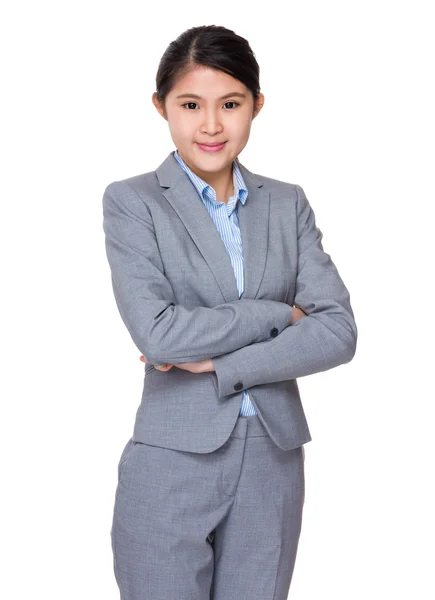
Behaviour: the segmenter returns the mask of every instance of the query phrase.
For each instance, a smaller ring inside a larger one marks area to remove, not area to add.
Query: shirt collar
[[[239,167],[237,159],[233,160],[233,173],[234,195],[237,195],[242,204],[245,204],[248,192]],[[201,197],[204,198],[204,193],[207,188],[212,188],[206,182],[192,171],[178,153],[178,149],[175,149],[174,156],[177,161],[193,182]]]

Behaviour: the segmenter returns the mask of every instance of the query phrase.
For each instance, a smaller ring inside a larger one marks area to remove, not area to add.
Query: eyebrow
[[[237,92],[234,92],[230,93],[224,95],[218,99],[221,100],[231,97],[235,97],[246,98],[246,95],[243,93]],[[192,93],[186,93],[176,96],[176,99],[183,98],[189,98],[202,99],[200,96]]]

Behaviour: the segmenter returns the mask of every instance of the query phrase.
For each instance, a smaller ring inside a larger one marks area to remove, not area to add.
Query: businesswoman
[[[259,68],[248,41],[222,26],[200,26],[184,31],[166,50],[159,65],[152,102],[167,123],[176,149],[154,170],[107,185],[103,199],[104,226],[107,253],[117,307],[145,365],[143,393],[132,433],[120,456],[111,536],[116,580],[123,600],[287,600],[301,528],[305,489],[303,444],[311,440],[296,379],[349,362],[355,353],[357,332],[348,292],[330,256],[323,249],[314,214],[302,187],[250,172],[237,158],[248,142],[252,122],[265,102],[259,86]]]

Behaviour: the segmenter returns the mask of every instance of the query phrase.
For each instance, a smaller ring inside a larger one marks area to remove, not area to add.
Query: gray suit
[[[247,203],[238,207],[244,262],[244,291],[240,299],[231,262],[220,235],[192,184],[171,153],[156,170],[108,185],[103,200],[106,248],[117,306],[134,343],[147,360],[142,398],[136,414],[133,434],[121,454],[112,531],[115,572],[122,600],[236,600],[285,600],[289,589],[301,526],[305,489],[303,444],[311,440],[299,393],[296,379],[349,362],[356,352],[357,330],[348,292],[330,256],[322,249],[322,234],[316,225],[314,213],[301,186],[254,174],[238,162],[248,193]],[[153,368],[155,364],[195,362],[212,358],[216,372],[196,374],[175,367],[165,372]],[[248,389],[258,415],[239,417],[243,389]],[[290,325],[291,305],[300,306],[308,315]]]
[[[240,299],[230,259],[213,222],[189,179],[170,153],[157,170],[109,184],[104,193],[104,228],[115,297],[121,315],[137,347],[149,362],[146,366],[142,400],[137,412],[133,440],[175,449],[206,453],[217,449],[227,440],[237,420],[243,390],[248,387],[259,417],[274,442],[286,451],[312,440],[301,402],[296,378],[327,370],[350,361],[355,353],[357,332],[348,292],[331,258],[321,247],[322,234],[316,226],[314,214],[301,187],[252,173],[238,162],[249,192],[248,201],[238,208],[244,258],[244,291]],[[217,371],[197,374],[174,367],[166,372],[156,370],[152,365],[198,361],[211,358]],[[308,315],[290,326],[292,304],[302,308]]]

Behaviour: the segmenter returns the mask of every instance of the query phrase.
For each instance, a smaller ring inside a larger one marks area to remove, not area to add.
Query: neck
[[[216,172],[206,172],[188,163],[188,161],[179,153],[180,156],[191,170],[199,177],[214,189],[216,193],[216,199],[226,204],[230,196],[234,194],[233,173],[233,165],[232,163],[220,171]]]

